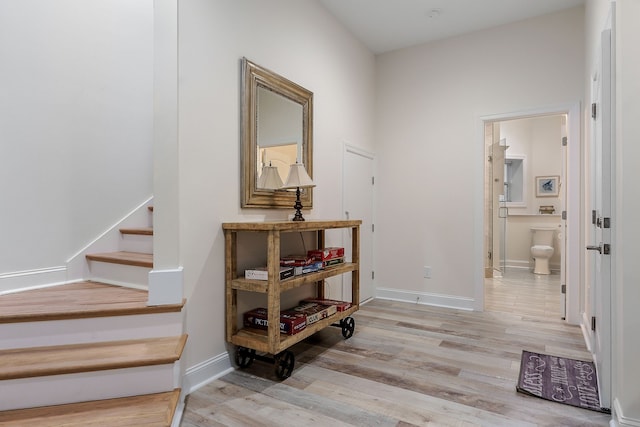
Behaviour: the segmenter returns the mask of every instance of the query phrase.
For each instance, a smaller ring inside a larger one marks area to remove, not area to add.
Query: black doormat
[[[601,412],[609,413],[609,409],[601,408],[598,389],[596,372],[594,363],[530,352],[523,350],[518,383],[516,387],[517,391],[544,399],[569,405]]]

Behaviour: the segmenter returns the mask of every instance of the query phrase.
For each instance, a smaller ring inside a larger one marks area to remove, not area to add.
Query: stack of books
[[[280,263],[281,267],[293,267],[293,275],[300,275],[309,273],[317,271],[323,268],[323,263],[320,261],[314,261],[314,259],[306,255],[289,255],[281,258]]]
[[[327,299],[313,298],[308,298],[301,301],[301,304],[306,303],[315,303],[323,305],[331,305],[336,307],[336,312],[342,312],[346,310],[352,306],[352,303],[347,301],[343,301]]]
[[[289,335],[294,335],[305,329],[307,326],[340,312],[344,311],[353,305],[349,302],[325,299],[310,298],[300,301],[299,305],[289,309],[281,311],[280,316],[280,332]],[[268,329],[267,308],[256,308],[244,313],[243,318],[245,327],[261,329]]]
[[[313,250],[308,251],[308,256],[317,262],[323,262],[323,268],[342,263],[344,262],[344,247],[329,247],[329,248]]]
[[[323,249],[309,250],[306,255],[288,255],[280,258],[280,280],[299,275],[315,272],[334,265],[339,264],[344,262],[344,248],[340,247],[331,247]],[[263,266],[245,270],[245,278],[256,280],[268,280],[267,266]]]

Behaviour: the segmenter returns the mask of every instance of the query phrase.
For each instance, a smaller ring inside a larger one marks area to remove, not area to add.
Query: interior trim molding
[[[616,398],[614,401],[614,405],[615,417],[611,421],[616,423],[614,424],[619,427],[640,427],[640,419],[632,418],[625,417],[622,410],[619,400]]]
[[[186,370],[182,385],[183,389],[187,395],[191,393],[234,370],[235,370],[230,361],[230,357],[228,352],[224,352],[214,357],[193,366]]]
[[[59,285],[67,283],[67,270],[66,266],[55,266],[44,268],[20,271],[0,274],[0,295],[10,293],[51,286]]]
[[[183,267],[176,268],[178,269],[157,270],[153,270],[148,273],[148,290],[149,294],[148,305],[154,305],[173,304],[182,302],[183,296]]]
[[[384,288],[376,288],[376,298],[421,304],[470,311],[474,311],[475,300],[472,298],[449,295],[431,293],[415,291]]]

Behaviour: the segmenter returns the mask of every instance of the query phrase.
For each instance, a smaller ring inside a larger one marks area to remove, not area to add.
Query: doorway
[[[552,273],[559,277],[557,291],[561,299],[558,315],[573,324],[579,324],[579,291],[580,263],[574,259],[578,255],[581,222],[580,189],[580,108],[578,104],[562,107],[483,117],[484,167],[484,278],[501,277],[513,270],[519,275],[533,270],[534,262],[530,252],[532,239],[531,228],[540,227],[554,228],[554,253],[550,263]],[[552,191],[546,193],[538,187],[542,179],[553,181]],[[484,308],[484,280],[481,289]],[[569,141],[575,141],[573,147]]]
[[[349,144],[345,144],[343,154],[343,208],[345,219],[359,219],[363,221],[360,227],[360,267],[359,271],[360,277],[360,304],[375,297],[374,280],[374,213],[374,170],[375,158],[374,154]],[[351,301],[351,286],[343,286],[341,299]],[[351,247],[345,247],[346,258],[350,258]],[[344,283],[350,283],[349,274],[344,274]]]

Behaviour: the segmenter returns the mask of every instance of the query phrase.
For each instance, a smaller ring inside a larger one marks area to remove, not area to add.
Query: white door
[[[345,219],[358,219],[362,220],[360,231],[360,303],[374,297],[373,247],[374,241],[373,236],[374,232],[373,223],[374,155],[352,146],[345,144],[343,163],[344,170],[343,175],[343,202]],[[343,300],[351,300],[351,291],[350,286],[343,286]],[[348,259],[351,255],[351,249],[348,245],[344,248]],[[345,283],[350,283],[350,278],[345,277]],[[349,238],[344,240],[350,242]]]
[[[601,407],[610,408],[610,400],[611,356],[610,352],[611,326],[611,256],[610,252],[611,236],[611,227],[616,225],[611,221],[612,189],[612,107],[611,99],[612,89],[612,66],[611,31],[607,30],[602,33],[599,66],[593,81],[592,128],[593,132],[592,157],[590,176],[591,198],[590,220],[592,225],[588,243],[590,272],[589,288],[586,293],[585,311],[591,348],[597,368],[601,402]]]

